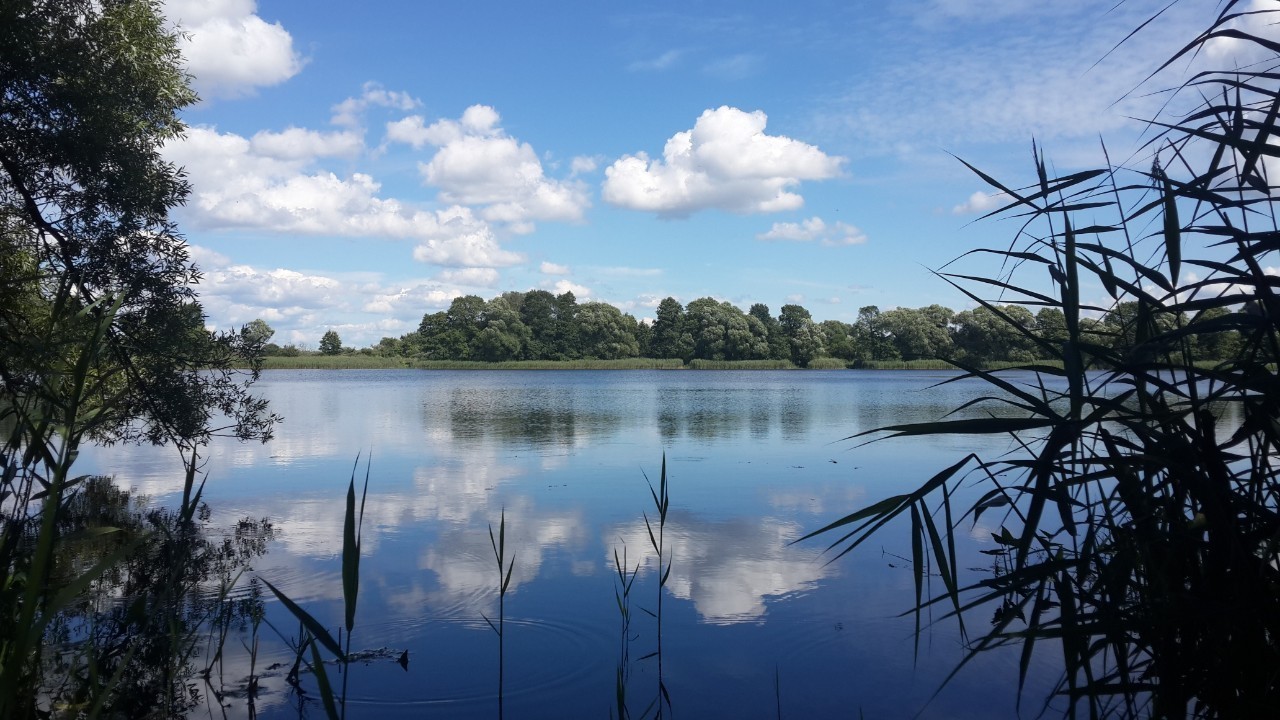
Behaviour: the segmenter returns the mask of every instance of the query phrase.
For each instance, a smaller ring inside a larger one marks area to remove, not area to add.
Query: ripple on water
[[[413,708],[436,707],[450,715],[490,714],[497,701],[498,638],[482,617],[467,619],[436,614],[394,619],[390,622],[366,624],[356,630],[357,644],[409,649],[409,678],[399,668],[385,662],[353,669],[349,705],[388,709],[394,706],[396,715],[413,715]],[[583,682],[613,661],[616,650],[616,627],[551,619],[514,617],[506,619],[504,698],[507,703],[532,698],[551,698],[592,683]]]

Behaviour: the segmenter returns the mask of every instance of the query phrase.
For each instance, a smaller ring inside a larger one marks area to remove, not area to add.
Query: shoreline
[[[822,358],[814,366],[802,368],[788,361],[764,360],[721,361],[695,359],[686,365],[679,359],[630,358],[617,360],[601,360],[591,359],[560,361],[541,360],[488,362],[480,361],[432,361],[393,357],[341,355],[288,357],[274,356],[265,358],[261,370],[395,370],[406,369],[429,370],[616,370],[698,370],[702,371],[785,370],[944,370],[961,371],[956,367],[942,360],[877,361],[855,365],[836,358]],[[1060,364],[1043,361],[1032,363],[998,363],[984,369],[1028,368],[1032,366],[1061,368]]]

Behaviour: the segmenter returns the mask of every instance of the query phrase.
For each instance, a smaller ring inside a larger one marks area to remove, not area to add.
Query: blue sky
[[[1101,163],[1100,137],[1114,158],[1144,168],[1137,117],[1154,114],[1162,98],[1134,91],[1156,65],[1206,25],[1217,5],[1209,0],[1184,0],[1115,52],[1107,53],[1165,1],[922,0],[891,3],[807,2],[384,2],[168,0],[165,13],[185,34],[182,49],[202,102],[186,111],[187,135],[165,147],[166,158],[185,166],[194,191],[176,217],[205,276],[199,289],[212,327],[225,330],[261,317],[277,329],[276,341],[315,346],[324,330],[336,329],[347,345],[362,346],[415,329],[423,314],[443,309],[458,295],[542,288],[611,303],[643,319],[668,295],[685,302],[709,295],[739,305],[801,303],[818,319],[854,320],[860,306],[971,305],[930,271],[973,247],[1008,244],[1014,224],[973,220],[996,202],[954,154],[1013,184],[1031,180],[1030,141],[1041,142],[1059,172]]]

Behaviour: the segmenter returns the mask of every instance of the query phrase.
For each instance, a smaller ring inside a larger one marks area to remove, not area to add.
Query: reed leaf
[[[340,660],[344,660],[346,656],[339,644],[323,625],[265,578],[260,578],[264,584],[296,619],[310,632],[313,638],[322,644]]]
[[[316,678],[318,690],[326,716],[331,720],[339,720],[340,716],[335,700],[333,687],[329,680],[323,659],[315,642],[316,638],[312,637],[309,643],[311,650],[313,674]]]

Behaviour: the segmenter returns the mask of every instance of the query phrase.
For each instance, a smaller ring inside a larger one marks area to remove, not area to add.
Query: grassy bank
[[[687,367],[696,370],[781,370],[798,369],[790,361],[782,360],[755,360],[723,361],[700,359],[692,359]]]
[[[515,361],[493,362],[465,361],[430,361],[405,358],[358,355],[343,355],[329,356],[317,355],[292,357],[268,357],[264,359],[263,369],[420,369],[453,370],[621,370],[679,369],[684,366],[679,359],[664,359],[632,358],[613,360],[588,359],[565,361]]]
[[[313,356],[292,357],[272,356],[264,359],[263,369],[412,369],[445,370],[665,370],[691,369],[696,370],[795,370],[800,368],[787,360],[752,360],[724,361],[693,359],[686,366],[678,359],[629,358],[614,360],[587,359],[563,361],[544,360],[491,362],[469,361],[430,361],[405,358],[361,355]],[[917,359],[919,360],[866,361],[850,367],[861,370],[956,370],[955,366],[938,359]],[[1002,370],[1033,365],[1043,368],[1063,368],[1060,360],[1038,360],[1033,363],[1019,362],[992,362],[981,365],[983,370]],[[829,370],[850,368],[846,361],[838,358],[819,358],[812,361],[807,369]],[[1202,369],[1212,369],[1219,361],[1196,361],[1195,366]]]

